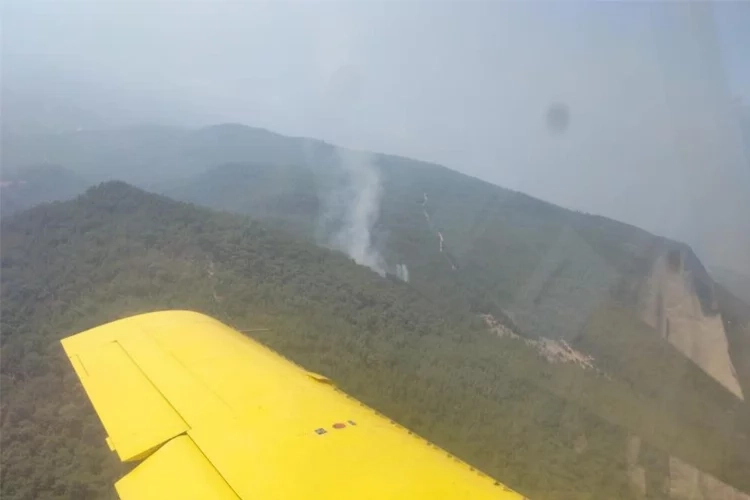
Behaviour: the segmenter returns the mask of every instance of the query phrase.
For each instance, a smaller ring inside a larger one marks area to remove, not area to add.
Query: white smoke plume
[[[372,163],[372,155],[369,153],[338,149],[338,162],[341,169],[341,184],[332,192],[327,204],[328,208],[324,214],[324,224],[328,225],[335,224],[335,228],[329,238],[328,244],[346,253],[359,264],[370,268],[382,276],[386,274],[384,259],[373,245],[372,230],[379,217],[382,189],[379,172]]]
[[[403,281],[408,282],[409,282],[409,272],[407,266],[404,264],[397,264],[396,269],[396,276]]]

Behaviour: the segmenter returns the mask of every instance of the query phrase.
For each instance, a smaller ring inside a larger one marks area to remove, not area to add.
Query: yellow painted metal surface
[[[110,342],[91,349],[83,349],[75,353],[77,361],[74,366],[93,405],[100,417],[108,434],[111,443],[121,460],[125,461],[137,459],[166,440],[185,432],[189,427],[154,385],[143,376],[142,372],[118,342]]]
[[[121,498],[242,498],[304,499],[371,498],[412,499],[518,499],[522,496],[398,425],[335,388],[326,377],[308,372],[239,332],[207,316],[188,311],[165,311],[126,318],[64,339],[62,343],[110,437],[111,445],[123,460],[146,459],[116,484]]]
[[[189,437],[183,435],[169,441],[142,462],[132,471],[114,485],[119,496],[125,499],[155,500],[176,499],[186,500],[193,499],[240,499]]]

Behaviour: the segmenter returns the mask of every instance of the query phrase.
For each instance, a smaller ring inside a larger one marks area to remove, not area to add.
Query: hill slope
[[[652,333],[651,329],[615,300],[601,304],[588,318],[577,341],[597,355],[606,372],[569,363],[549,362],[535,345],[516,337],[509,322],[492,331],[476,313],[456,307],[447,309],[415,286],[389,276],[385,279],[336,252],[321,249],[241,217],[217,213],[152,195],[121,183],[107,183],[74,200],[32,209],[2,220],[2,414],[1,418],[2,498],[90,498],[112,495],[111,483],[122,470],[104,444],[102,432],[56,341],[65,335],[132,313],[175,307],[201,310],[241,329],[271,328],[251,334],[304,366],[328,375],[343,389],[536,500],[579,498],[687,498],[692,490],[679,484],[675,463],[698,469],[748,492],[750,486],[745,472],[750,466],[746,405]],[[636,346],[644,348],[645,357],[622,357]]]
[[[663,336],[734,394],[743,398],[743,387],[750,387],[750,379],[738,380],[732,365],[750,353],[729,350],[721,315],[722,303],[715,300],[713,280],[689,248],[616,221],[569,211],[434,165],[375,154],[369,159],[378,178],[377,222],[366,228],[372,251],[380,256],[382,270],[395,274],[404,265],[412,285],[446,308],[504,318],[528,337],[553,337],[575,342],[590,315],[609,300],[616,300],[658,331],[657,316],[665,320],[670,308],[673,327],[683,323],[685,335]],[[353,182],[339,184],[345,162],[334,155],[325,163],[283,164],[236,163],[219,166],[165,191],[167,195],[218,209],[246,213],[305,238],[336,247],[335,230],[326,232],[324,226],[341,227],[351,223],[349,216],[362,208],[350,199]],[[678,265],[665,274],[664,259],[671,252]],[[678,318],[683,305],[691,310],[687,324]],[[343,209],[331,210],[332,201],[344,204]],[[706,328],[714,333],[704,337],[696,333]],[[686,341],[697,347],[685,349]]]
[[[93,178],[125,179],[160,190],[172,197],[218,209],[248,214],[303,238],[345,251],[357,261],[379,271],[409,278],[414,287],[444,307],[465,313],[492,314],[528,337],[553,337],[575,343],[591,313],[611,299],[618,301],[740,399],[750,387],[750,380],[737,378],[735,364],[743,362],[750,352],[739,351],[726,337],[745,334],[744,325],[726,324],[721,321],[722,303],[714,300],[714,282],[690,249],[618,222],[569,211],[480,181],[439,166],[397,157],[348,151],[311,139],[285,137],[262,129],[229,124],[194,130],[147,126],[126,129],[17,136],[3,150],[3,163],[16,166],[50,157]],[[680,264],[672,274],[663,272],[665,254],[677,250]],[[667,324],[678,327],[675,335],[667,335]]]

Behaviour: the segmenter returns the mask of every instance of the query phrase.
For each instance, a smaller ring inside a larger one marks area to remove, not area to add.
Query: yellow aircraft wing
[[[205,315],[188,311],[163,311],[126,318],[62,339],[62,345],[108,434],[107,443],[121,460],[141,462],[114,485],[121,499],[243,499],[520,499],[524,497],[343,393],[322,376],[310,373],[233,329]]]

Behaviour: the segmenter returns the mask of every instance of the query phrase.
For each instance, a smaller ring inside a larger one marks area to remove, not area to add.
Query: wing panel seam
[[[186,429],[190,429],[191,428],[182,415],[162,392],[154,382],[147,374],[119,341],[118,339],[114,341],[143,376],[174,412],[183,423]],[[164,441],[160,445],[167,442],[175,437],[177,436],[175,435]]]

